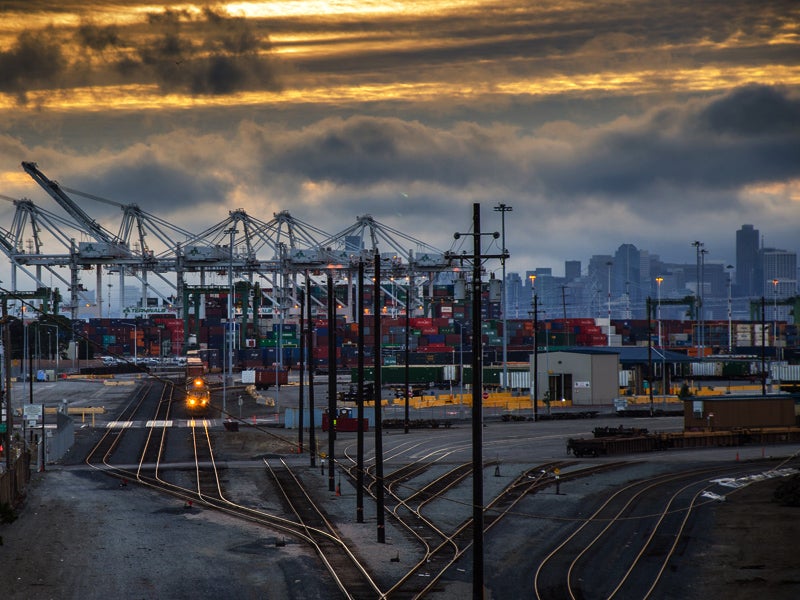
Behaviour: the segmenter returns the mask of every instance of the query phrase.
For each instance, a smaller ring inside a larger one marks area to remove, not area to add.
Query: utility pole
[[[327,277],[328,301],[327,305],[328,313],[328,473],[329,491],[335,491],[335,482],[334,463],[337,414],[336,399],[336,374],[337,366],[335,350],[335,325],[336,321],[335,300],[335,291],[332,273],[329,269]]]
[[[482,448],[483,411],[482,402],[482,368],[483,358],[481,349],[473,347],[472,360],[473,393],[472,426],[473,498],[473,600],[482,600],[484,592],[484,557],[483,530],[484,526],[483,503],[483,471]],[[481,339],[482,293],[481,272],[482,260],[492,258],[508,258],[505,249],[501,255],[486,255],[481,253],[480,203],[474,203],[473,208],[473,222],[472,233],[455,233],[453,238],[458,239],[463,235],[473,236],[473,254],[462,257],[472,261],[472,312],[473,342]],[[496,239],[500,236],[498,232],[488,234]]]
[[[309,449],[310,467],[314,468],[316,464],[316,459],[317,449],[315,427],[315,397],[314,380],[315,366],[312,354],[314,325],[312,318],[312,299],[310,274],[306,270],[305,275],[307,322],[307,346],[309,350],[308,379],[309,417]]]
[[[380,254],[376,249],[374,257],[374,278],[373,294],[375,322],[374,327],[374,354],[375,358],[374,373],[374,399],[375,465],[377,536],[377,543],[385,543],[384,489],[383,452],[382,443],[381,370],[382,353],[381,348],[381,309],[380,286],[381,277],[380,260]]]
[[[363,429],[364,411],[364,395],[365,391],[364,380],[364,353],[365,339],[364,330],[365,326],[364,293],[364,262],[362,256],[358,264],[358,283],[357,294],[358,316],[358,354],[357,367],[358,371],[357,398],[357,454],[356,477],[356,514],[358,523],[364,523],[364,433]]]
[[[503,380],[502,388],[508,388],[507,347],[508,334],[507,331],[507,295],[506,291],[507,287],[506,274],[506,260],[505,256],[507,252],[505,236],[505,213],[513,211],[513,207],[501,203],[494,207],[494,212],[501,212],[501,237],[503,258],[501,258],[502,272],[502,302],[501,306],[502,310],[503,336],[502,344]]]

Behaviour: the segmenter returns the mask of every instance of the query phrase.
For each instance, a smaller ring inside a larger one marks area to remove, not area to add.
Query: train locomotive
[[[199,416],[206,415],[210,409],[211,391],[208,382],[205,377],[205,368],[199,357],[193,356],[187,356],[185,392],[185,405],[187,413],[192,416]]]

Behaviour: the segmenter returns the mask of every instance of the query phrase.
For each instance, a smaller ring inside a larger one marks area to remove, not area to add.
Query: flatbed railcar
[[[606,435],[612,430],[601,433],[600,437],[588,438],[569,438],[567,444],[567,453],[580,457],[594,457],[677,449],[712,447],[732,447],[800,442],[800,427],[785,427],[781,428],[754,428],[727,430],[690,431],[662,433],[650,433],[640,434],[634,431],[626,435]]]
[[[590,456],[595,457],[622,454],[647,452],[666,449],[659,437],[655,436],[641,435],[633,436],[623,435],[621,436],[607,436],[596,438],[569,438],[566,451],[580,457]]]

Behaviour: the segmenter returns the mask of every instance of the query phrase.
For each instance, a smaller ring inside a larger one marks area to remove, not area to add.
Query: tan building
[[[548,397],[552,400],[552,406],[556,406],[563,401],[570,402],[575,406],[588,406],[611,405],[619,393],[619,354],[612,352],[599,353],[588,350],[584,352],[577,349],[567,351],[538,353],[537,398],[541,401]],[[531,374],[531,385],[533,386],[534,357],[532,355],[530,364]]]

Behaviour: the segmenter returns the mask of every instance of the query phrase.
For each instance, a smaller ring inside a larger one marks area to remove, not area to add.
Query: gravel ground
[[[2,537],[0,583],[4,599],[112,598],[283,598],[299,600],[336,597],[335,589],[311,552],[298,542],[229,518],[214,511],[184,507],[179,501],[131,484],[121,487],[116,480],[95,472],[64,467],[34,474],[29,492],[15,522],[0,527]],[[776,480],[746,486],[712,509],[712,517],[691,531],[692,544],[684,550],[678,570],[668,575],[670,592],[665,598],[704,600],[708,598],[789,600],[800,597],[800,568],[792,550],[800,532],[800,509],[781,507],[771,501]],[[340,497],[329,492],[319,471],[306,470],[306,478],[317,484],[318,495],[328,498],[331,512],[340,520],[343,533],[358,543],[371,568],[382,569],[389,579],[417,558],[402,532],[387,528],[387,544],[376,544],[374,515],[367,512],[365,525],[353,523],[354,493],[346,485]],[[529,545],[552,534],[557,525],[545,521],[539,536],[531,537],[510,523],[487,540],[486,550],[504,566],[486,575],[492,598],[526,597],[525,561],[517,554],[523,535]],[[468,597],[472,592],[467,559],[431,597],[440,600]],[[540,496],[534,510],[545,511],[559,503],[579,503],[583,493],[593,493],[618,483],[611,478],[600,484],[581,484],[585,492],[567,489],[563,496]],[[259,479],[255,477],[232,488],[231,493],[255,501],[261,496]],[[653,466],[644,464],[620,479],[652,472]]]
[[[24,507],[16,521],[0,528],[2,535],[0,585],[5,599],[169,598],[174,599],[235,598],[328,598],[334,593],[313,555],[301,545],[288,540],[285,547],[277,547],[275,533],[252,527],[213,511],[184,507],[178,501],[131,484],[124,487],[105,475],[85,471],[54,470],[34,475]]]

